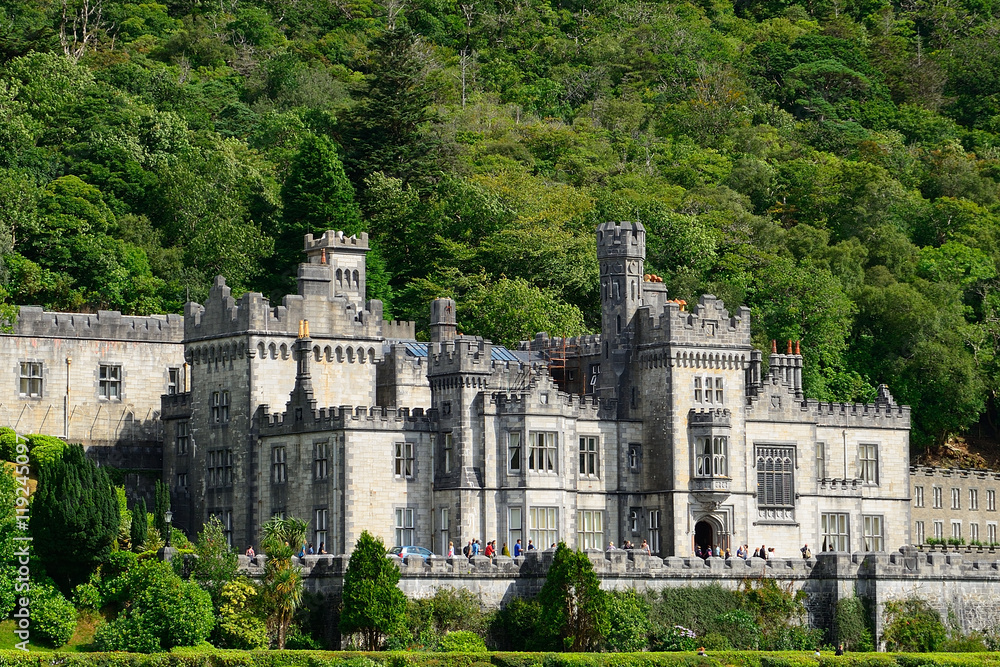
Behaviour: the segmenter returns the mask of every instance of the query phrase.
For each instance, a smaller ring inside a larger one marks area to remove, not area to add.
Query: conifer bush
[[[397,586],[400,576],[399,570],[386,556],[386,549],[381,539],[373,537],[368,531],[364,531],[359,538],[350,559],[344,580],[340,629],[344,635],[361,634],[363,648],[374,650],[381,648],[386,636],[400,629],[405,619],[406,597]]]

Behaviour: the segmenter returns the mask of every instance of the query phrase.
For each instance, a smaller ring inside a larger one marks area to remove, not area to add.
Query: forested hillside
[[[668,2],[590,0],[177,0],[164,4],[118,0],[0,0],[0,236],[6,301],[70,310],[110,308],[132,313],[178,311],[186,298],[202,299],[214,275],[223,274],[236,293],[253,288],[276,298],[292,289],[303,233],[335,228],[368,233],[373,244],[369,290],[395,317],[424,320],[429,299],[446,294],[459,300],[462,329],[511,344],[542,329],[558,335],[594,331],[599,319],[593,226],[605,220],[639,220],[648,228],[648,270],[663,276],[672,297],[693,301],[705,291],[753,309],[757,345],[767,350],[770,339],[802,339],[808,395],[827,400],[871,400],[876,383],[887,381],[899,401],[914,405],[916,443],[923,445],[992,421],[998,374],[1000,153],[1000,0],[804,0]]]

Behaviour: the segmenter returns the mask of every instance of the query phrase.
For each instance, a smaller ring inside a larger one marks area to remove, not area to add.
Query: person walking
[[[447,556],[449,558],[453,558],[454,556],[454,545],[452,541],[449,541]]]
[[[520,538],[515,541],[513,555],[516,558],[520,556],[522,552],[521,540]]]

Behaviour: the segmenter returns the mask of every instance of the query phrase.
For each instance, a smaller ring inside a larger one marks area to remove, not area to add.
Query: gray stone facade
[[[941,468],[921,466],[910,468],[910,479],[912,503],[911,511],[913,524],[912,542],[916,545],[950,541],[954,544],[995,546],[1000,545],[997,529],[998,522],[997,497],[1000,492],[1000,472],[988,470],[976,470]]]
[[[257,541],[260,524],[276,513],[308,519],[313,547],[344,554],[366,528],[390,544],[418,544],[442,555],[475,539],[544,548],[559,540],[584,549],[647,540],[655,554],[689,556],[699,546],[767,545],[786,557],[808,542],[813,549],[887,551],[909,543],[908,408],[897,405],[883,386],[874,405],[822,404],[802,397],[801,354],[788,343],[787,354],[772,350],[765,376],[762,356],[751,344],[749,309],[730,314],[719,299],[707,294],[690,310],[668,299],[663,286],[643,274],[645,231],[638,223],[605,223],[597,229],[602,296],[603,334],[563,340],[540,334],[514,351],[457,332],[454,301],[439,298],[431,305],[430,343],[415,342],[412,323],[384,322],[379,301],[362,302],[367,240],[331,232],[305,241],[307,260],[299,269],[299,290],[275,309],[258,293],[234,299],[218,278],[205,305],[188,304],[185,314],[185,355],[191,369],[191,394],[164,399],[165,477],[175,488],[178,523],[193,531],[211,514],[220,516],[240,550]]]

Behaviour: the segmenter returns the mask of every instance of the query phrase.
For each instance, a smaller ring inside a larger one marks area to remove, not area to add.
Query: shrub
[[[340,622],[340,631],[345,634],[361,633],[365,647],[371,650],[379,648],[385,635],[393,633],[403,624],[406,607],[406,598],[397,585],[400,575],[396,566],[385,557],[386,549],[381,539],[373,537],[368,531],[363,531],[351,556],[345,576],[342,597],[343,607]]]
[[[743,650],[756,650],[760,647],[761,637],[761,631],[756,624],[752,615],[744,610],[734,610],[720,615],[716,620],[716,626],[722,634],[724,634],[732,648]]]
[[[912,598],[907,600],[888,602],[885,606],[885,625],[882,639],[886,642],[887,650],[906,652],[933,652],[947,639],[947,632],[937,611],[930,607],[926,600]]]
[[[839,600],[836,607],[834,619],[834,634],[836,643],[843,643],[848,650],[855,651],[870,651],[874,648],[866,610],[863,602],[858,596]]]
[[[651,631],[651,625],[648,619],[649,611],[648,599],[631,590],[629,591],[613,592],[608,594],[608,606],[609,628],[606,638],[606,646],[608,650],[616,652],[633,652],[645,650],[649,643],[649,635]]]
[[[544,584],[538,596],[541,612],[538,635],[546,638],[553,648],[560,648],[572,651],[583,651],[594,650],[602,644],[609,628],[606,595],[600,588],[600,583],[589,558],[584,552],[571,550],[560,541],[555,553]]]
[[[234,649],[262,649],[268,647],[269,639],[266,625],[261,616],[258,588],[249,579],[239,578],[228,582],[222,587],[220,599],[221,603],[218,616],[218,628],[216,634],[220,647]]]
[[[76,606],[81,609],[99,609],[102,605],[102,599],[98,586],[91,582],[78,585],[74,590],[73,600]]]
[[[67,643],[75,630],[77,615],[74,607],[56,588],[50,585],[31,583],[31,624],[32,640],[39,639],[43,643],[57,648]]]
[[[460,630],[447,633],[440,641],[437,650],[447,652],[478,653],[485,652],[488,650],[484,641],[479,635],[473,632]]]
[[[494,646],[503,650],[518,651],[527,650],[535,646],[535,635],[537,620],[540,614],[540,607],[536,600],[526,600],[522,598],[514,598],[494,616],[490,629],[491,642]]]
[[[292,650],[318,650],[323,648],[320,642],[302,628],[300,625],[293,623],[290,627],[286,639],[286,648]]]
[[[698,647],[697,640],[697,634],[692,630],[681,625],[678,625],[667,628],[653,628],[652,650],[673,652],[680,651],[693,651]]]

